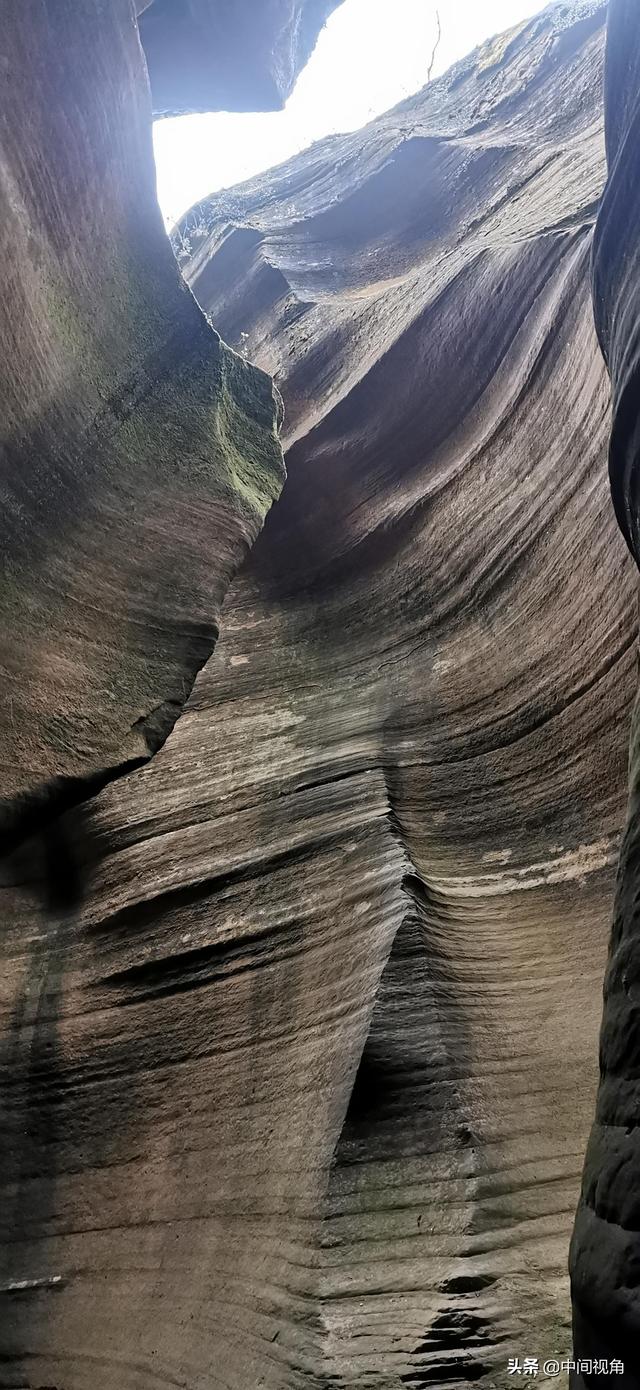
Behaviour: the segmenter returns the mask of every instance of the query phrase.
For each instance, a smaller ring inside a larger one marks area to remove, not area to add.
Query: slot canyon
[[[194,205],[168,238],[156,199],[152,115],[282,108],[337,0],[4,0],[0,38],[0,304],[3,485],[0,762],[0,1386],[5,1390],[386,1390],[523,1384],[509,1362],[534,1356],[543,1385],[640,1387],[640,770],[636,698],[640,511],[640,13],[635,0],[563,0],[487,43],[362,130],[328,137],[278,167]]]

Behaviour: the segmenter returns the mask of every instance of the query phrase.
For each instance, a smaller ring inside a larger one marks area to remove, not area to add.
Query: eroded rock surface
[[[326,794],[365,767],[383,768],[394,828],[407,856],[408,907],[379,991],[361,1071],[328,1183],[325,1217],[333,1241],[320,1278],[331,1370],[341,1384],[435,1384],[480,1376],[506,1382],[507,1354],[570,1357],[566,1253],[595,1076],[599,996],[625,776],[625,742],[635,666],[634,575],[615,532],[606,490],[607,386],[591,324],[589,261],[593,220],[604,175],[600,99],[604,9],[582,4],[558,9],[496,44],[364,132],[328,142],[278,170],[196,209],[191,224],[211,227],[186,270],[195,293],[233,343],[274,373],[285,400],[288,485],[229,600],[226,650],[243,711],[268,704],[282,669],[299,724],[295,742],[309,745]]]
[[[581,1199],[576,1220],[571,1259],[577,1352],[585,1359],[624,1361],[626,1386],[640,1386],[640,1125],[638,981],[640,975],[639,894],[640,836],[640,746],[637,711],[631,733],[628,818],[619,865],[613,929],[605,979],[604,1013],[600,1043],[601,1075],[595,1121],[587,1151]],[[637,562],[640,558],[640,241],[638,226],[640,207],[640,16],[635,4],[614,0],[610,8],[606,82],[606,125],[609,180],[598,219],[594,245],[593,291],[597,328],[611,375],[613,401],[610,470],[613,497],[620,525]],[[602,1376],[584,1376],[587,1386],[604,1385]]]
[[[238,350],[275,374],[284,396],[289,483],[226,601],[222,637],[166,743],[149,765],[107,788],[94,803],[93,890],[78,914],[46,919],[15,875],[5,875],[0,1074],[3,1137],[0,1385],[147,1390],[166,1384],[211,1390],[508,1385],[508,1355],[570,1355],[566,1254],[596,1076],[595,1051],[613,872],[623,811],[628,720],[635,679],[635,574],[611,510],[606,473],[610,394],[590,312],[589,261],[593,219],[605,174],[600,95],[604,7],[589,3],[561,6],[469,59],[418,97],[356,135],[332,139],[267,177],[196,211],[211,227],[187,269],[197,298]]]
[[[0,593],[0,807],[1,851],[34,792],[42,806],[52,788],[69,799],[79,795],[78,780],[104,778],[120,765],[148,757],[170,730],[198,671],[214,646],[223,594],[284,480],[271,380],[220,343],[180,278],[156,203],[148,84],[131,0],[106,4],[9,0],[3,7],[0,43],[3,95],[0,111],[0,397],[3,479],[0,537],[3,571]]]

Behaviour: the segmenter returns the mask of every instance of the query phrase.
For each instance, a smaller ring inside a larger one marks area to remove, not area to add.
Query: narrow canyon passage
[[[637,574],[612,510],[606,459],[611,423],[609,380],[592,321],[590,263],[594,222],[605,177],[602,96],[605,6],[586,0],[553,8],[476,53],[365,130],[327,140],[282,167],[194,208],[175,242],[194,297],[233,350],[239,375],[272,373],[283,399],[287,483],[256,541],[234,512],[233,488],[247,501],[243,429],[220,407],[217,438],[231,471],[222,536],[246,557],[222,600],[234,564],[216,571],[219,637],[164,742],[145,765],[105,787],[84,810],[88,892],[71,910],[42,903],[43,846],[28,846],[2,864],[0,1387],[99,1390],[302,1390],[511,1385],[510,1356],[568,1359],[572,1349],[567,1255],[596,1093],[601,994],[626,797],[628,737],[637,678]]]

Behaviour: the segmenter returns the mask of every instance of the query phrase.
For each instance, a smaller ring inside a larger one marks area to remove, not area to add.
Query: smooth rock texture
[[[322,26],[341,0],[151,0],[141,15],[140,28],[148,64],[154,110],[157,115],[174,115],[186,112],[269,110],[281,108],[294,87],[295,79],[309,57]]]
[[[24,824],[56,797],[71,801],[123,765],[146,759],[169,732],[199,670],[214,646],[225,588],[284,482],[276,401],[269,378],[222,345],[180,278],[157,207],[148,86],[132,1],[5,0],[0,31],[3,98],[0,109],[0,401],[3,484],[0,537],[3,571],[0,593],[0,852]]]
[[[604,987],[604,1013],[600,1043],[600,1081],[595,1122],[588,1145],[581,1197],[572,1244],[571,1263],[577,1353],[584,1358],[621,1359],[625,1365],[624,1386],[640,1386],[640,1024],[638,1010],[638,982],[640,975],[640,732],[636,708],[631,735],[628,815],[618,872],[614,921]],[[608,37],[605,104],[609,178],[594,238],[593,292],[597,329],[612,379],[613,415],[609,464],[613,497],[619,522],[636,561],[640,560],[640,135],[640,16],[636,4],[611,0]],[[603,1378],[592,1374],[581,1382],[591,1387],[606,1383]]]
[[[2,892],[0,1385],[63,1389],[310,1390],[510,1384],[508,1356],[570,1356],[567,1247],[596,1082],[596,1040],[614,868],[623,818],[627,733],[635,680],[636,575],[611,511],[606,468],[610,392],[590,313],[589,261],[593,221],[604,178],[601,97],[604,7],[565,4],[487,47],[367,130],[325,142],[278,171],[196,210],[188,226],[210,224],[186,270],[199,301],[237,349],[274,373],[284,397],[289,483],[225,601],[221,638],[165,745],[148,765],[106,788],[93,804],[92,890],[76,915],[42,916],[31,862],[6,866]]]

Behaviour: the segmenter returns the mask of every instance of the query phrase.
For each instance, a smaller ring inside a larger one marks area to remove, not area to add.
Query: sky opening
[[[219,113],[187,116],[155,122],[154,136],[159,202],[169,227],[194,203],[218,189],[231,186],[283,161],[328,134],[355,130],[426,85],[432,63],[432,78],[440,74],[484,40],[528,18],[544,7],[540,0],[344,0],[329,20],[284,110],[271,113]],[[439,16],[441,35],[435,52]]]

